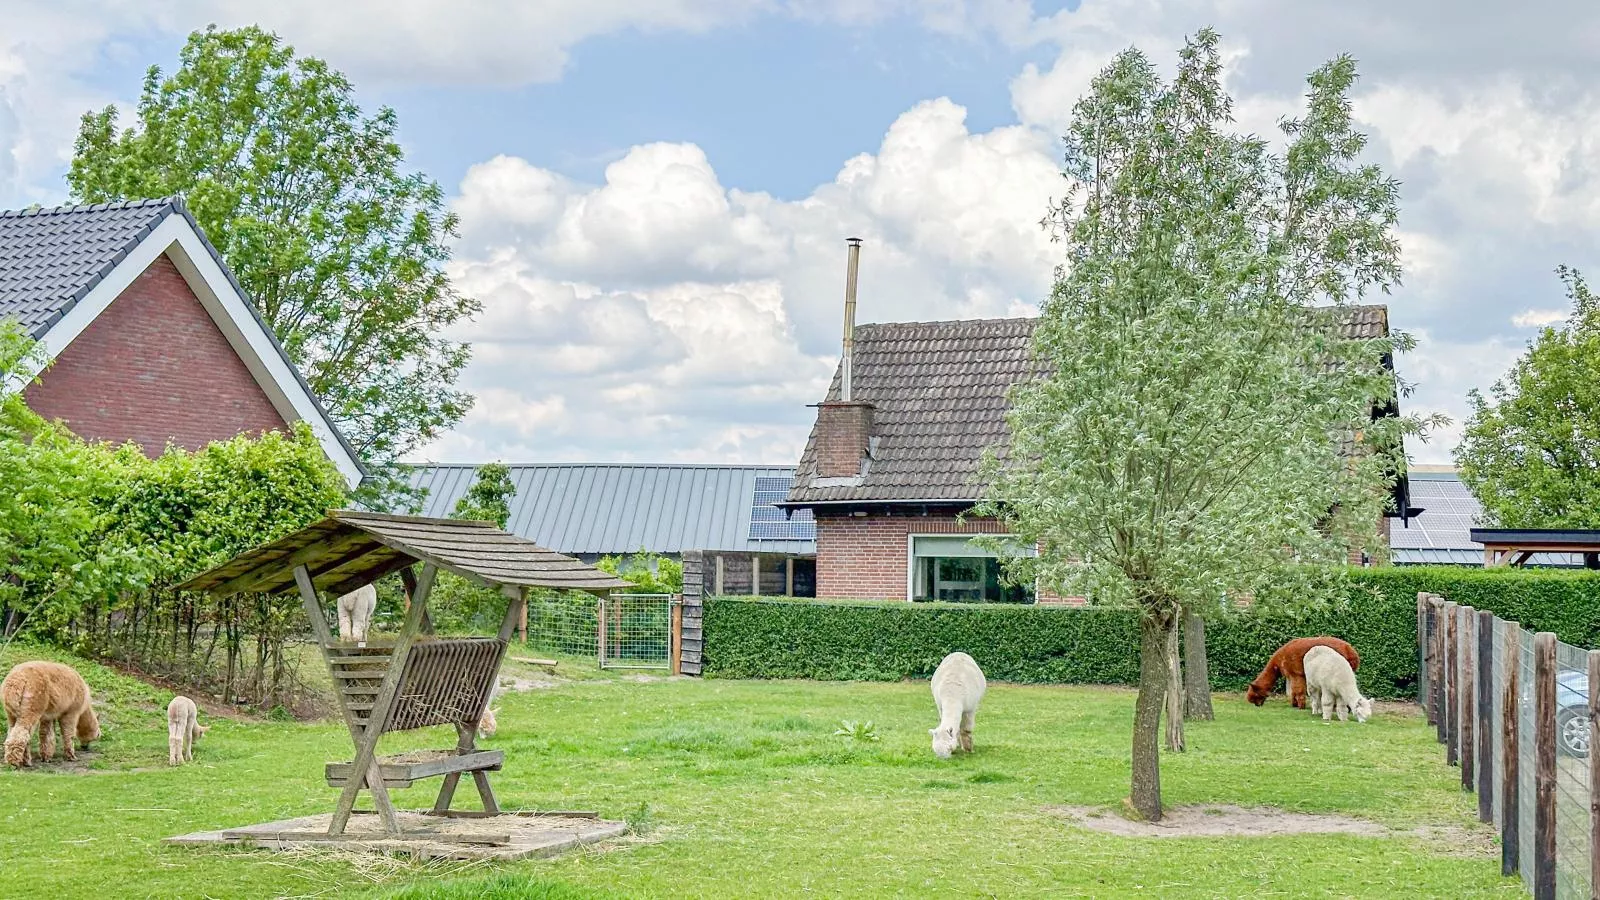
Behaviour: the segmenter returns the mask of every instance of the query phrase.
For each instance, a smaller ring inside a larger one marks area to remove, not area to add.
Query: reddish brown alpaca
[[[1317,646],[1327,646],[1339,652],[1349,663],[1352,670],[1359,670],[1359,654],[1350,644],[1337,638],[1323,636],[1319,637],[1294,639],[1280,647],[1272,656],[1266,666],[1248,688],[1247,697],[1253,704],[1260,706],[1275,687],[1280,676],[1286,679],[1292,707],[1304,708],[1306,701],[1306,688],[1304,668],[1304,657],[1311,648]]]

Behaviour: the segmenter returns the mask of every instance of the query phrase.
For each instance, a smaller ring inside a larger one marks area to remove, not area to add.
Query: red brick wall
[[[283,420],[169,259],[163,255],[125,289],[123,293],[60,354],[38,383],[29,387],[23,396],[32,409],[47,418],[64,420],[75,433],[89,440],[136,441],[150,456],[158,455],[169,441],[190,450],[243,433],[285,428]]]
[[[871,435],[875,409],[872,404],[861,401],[841,402],[824,402],[819,407],[817,421],[816,454],[817,474],[822,477],[847,477],[859,475]]]
[[[864,517],[818,517],[817,522],[817,594],[818,598],[877,599],[907,599],[908,536],[912,534],[984,534],[1005,533],[1000,523],[991,519],[970,519],[960,524],[952,517],[905,517],[868,516]]]

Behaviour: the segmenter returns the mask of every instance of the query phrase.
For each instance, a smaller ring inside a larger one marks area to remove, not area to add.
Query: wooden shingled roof
[[[504,531],[489,522],[413,517],[334,509],[322,520],[277,540],[252,549],[179,585],[180,589],[222,594],[246,592],[279,593],[295,591],[294,568],[305,564],[317,588],[337,596],[419,561],[450,571],[484,586],[527,586],[604,593],[628,585],[624,581],[580,561]]]

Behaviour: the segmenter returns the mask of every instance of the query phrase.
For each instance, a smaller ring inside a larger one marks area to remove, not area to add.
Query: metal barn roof
[[[795,473],[793,467],[635,464],[537,464],[509,466],[510,478],[516,489],[506,530],[564,554],[627,554],[641,550],[672,554],[690,550],[776,553],[806,555],[816,553],[815,528],[808,511],[796,512],[791,520],[769,506],[772,500],[782,500]],[[427,489],[422,515],[447,518],[476,477],[476,465],[445,464],[414,467],[411,486]]]

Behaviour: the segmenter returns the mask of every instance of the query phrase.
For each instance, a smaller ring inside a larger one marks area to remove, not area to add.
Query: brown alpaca
[[[1352,670],[1359,670],[1360,656],[1350,644],[1337,638],[1323,636],[1319,637],[1294,639],[1280,647],[1272,656],[1266,666],[1248,688],[1247,697],[1251,703],[1261,706],[1272,691],[1281,676],[1286,680],[1292,707],[1304,709],[1306,702],[1306,684],[1303,658],[1313,646],[1327,646],[1339,652],[1350,665]]]
[[[5,763],[13,767],[30,766],[29,746],[33,730],[39,729],[39,759],[48,760],[54,756],[54,732],[59,729],[66,759],[75,761],[74,739],[83,748],[101,736],[98,721],[92,708],[89,688],[81,676],[69,666],[49,661],[29,661],[14,666],[0,684],[0,698],[5,710],[8,730],[4,743]]]

